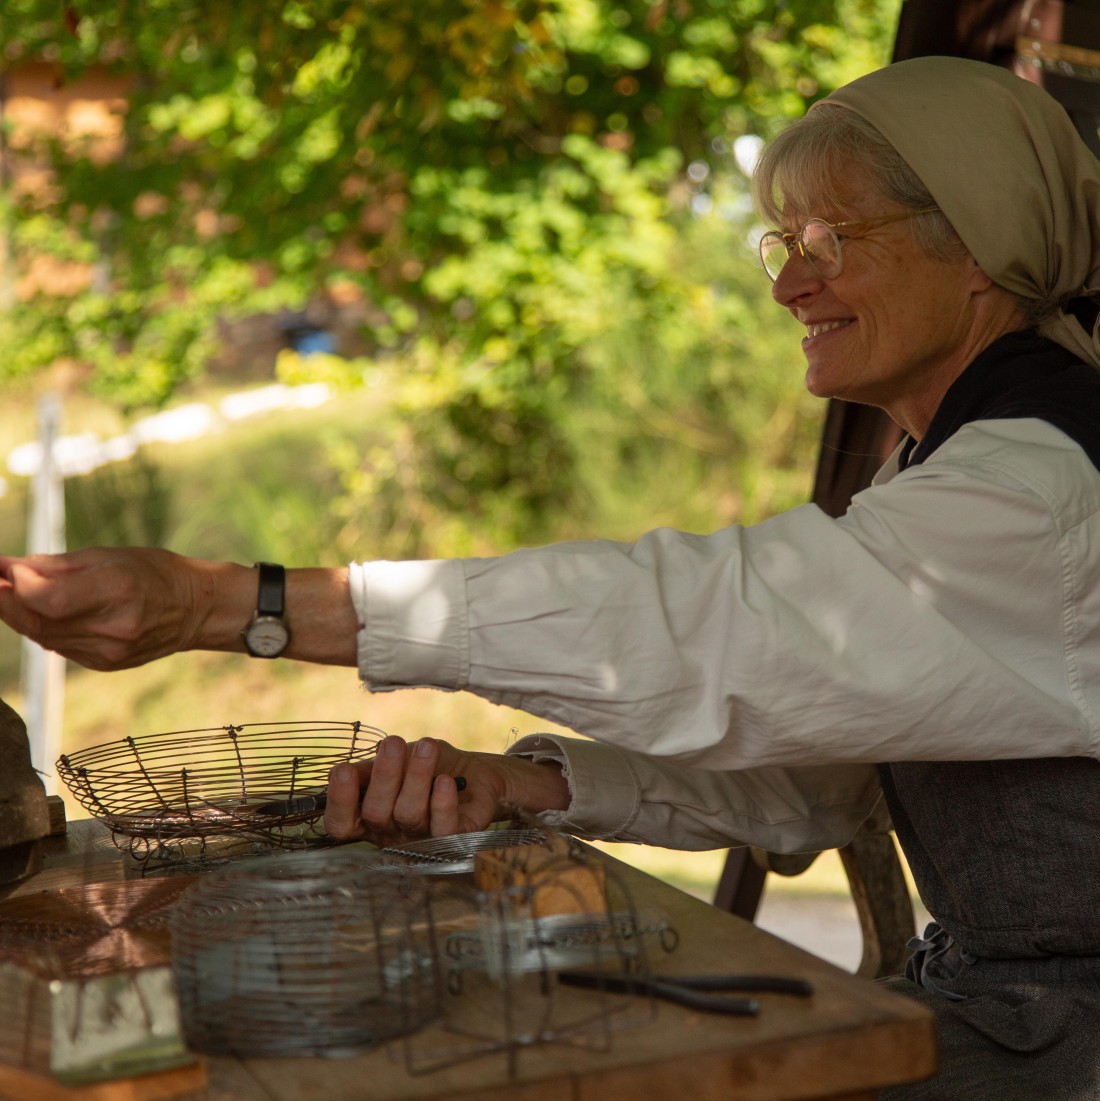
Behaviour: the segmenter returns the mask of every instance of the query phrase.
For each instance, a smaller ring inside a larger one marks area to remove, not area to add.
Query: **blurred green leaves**
[[[44,253],[86,265],[87,279],[62,295],[44,287],[0,314],[0,378],[26,377],[68,358],[90,367],[92,387],[127,410],[160,405],[202,372],[217,349],[219,321],[301,307],[340,288],[363,305],[365,361],[346,374],[391,376],[397,411],[391,450],[402,462],[341,459],[347,524],[365,499],[393,519],[385,540],[402,551],[445,550],[466,540],[445,517],[458,510],[505,542],[540,536],[549,511],[612,508],[583,467],[603,463],[604,484],[668,467],[674,453],[714,500],[713,476],[725,485],[721,516],[752,516],[797,496],[783,471],[808,463],[796,352],[752,260],[743,179],[729,152],[735,138],[769,131],[836,85],[886,60],[899,0],[310,0],[147,0],[84,0],[63,9],[51,0],[5,0],[0,20],[4,66],[44,59],[64,82],[92,66],[126,76],[129,92],[117,156],[48,139],[8,155],[53,163],[53,185],[6,195],[3,210],[18,274]]]

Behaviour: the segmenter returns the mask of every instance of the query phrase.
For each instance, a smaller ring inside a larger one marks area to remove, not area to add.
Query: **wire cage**
[[[379,862],[373,853],[341,849],[283,854],[266,860],[238,863],[203,876],[184,894],[171,919],[172,965],[188,1047],[199,1053],[261,1057],[350,1055],[370,1049],[387,1039],[417,1030],[439,1014],[442,989],[428,884],[424,878]]]
[[[517,1073],[520,1051],[536,1044],[559,1043],[607,1052],[614,1032],[651,1023],[656,1010],[652,1000],[624,999],[598,991],[577,991],[556,982],[557,971],[598,969],[643,978],[649,975],[651,950],[674,951],[679,937],[663,914],[640,911],[624,879],[592,851],[562,833],[521,823],[522,828],[498,831],[498,835],[463,835],[403,846],[413,870],[428,879],[437,873],[437,920],[447,992],[438,1026],[429,1036],[406,1034],[391,1049],[412,1074],[430,1073],[474,1057],[503,1052],[511,1076]],[[448,865],[419,864],[426,851],[443,860],[472,858],[473,876],[454,875]]]
[[[323,802],[316,799],[326,788],[329,771],[336,763],[372,757],[384,733],[361,722],[306,721],[302,722],[256,723],[132,736],[62,755],[57,763],[58,773],[84,809],[106,823],[117,845],[142,861],[152,856],[170,860],[194,853],[201,862],[209,841],[234,838],[261,842],[267,847],[288,848],[303,844],[313,833],[312,827],[323,812]]]

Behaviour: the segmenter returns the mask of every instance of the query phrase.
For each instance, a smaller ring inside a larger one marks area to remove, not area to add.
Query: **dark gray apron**
[[[879,769],[897,835],[924,903],[936,920],[914,944],[906,976],[884,980],[887,985],[930,1006],[936,1017],[942,1072],[928,1082],[881,1091],[885,1101],[1100,1101],[1100,762],[1089,758],[891,763]],[[1100,373],[1032,332],[1004,337],[982,353],[950,389],[922,441],[903,450],[903,467],[919,464],[962,425],[974,420],[1036,417],[1050,422],[1074,439],[1100,470]]]

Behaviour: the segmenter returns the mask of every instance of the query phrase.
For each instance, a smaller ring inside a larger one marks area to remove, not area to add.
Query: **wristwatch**
[[[254,564],[258,571],[258,594],[256,611],[242,633],[246,648],[251,656],[263,658],[275,658],[284,652],[290,640],[290,631],[285,615],[285,570],[282,565],[260,562]]]

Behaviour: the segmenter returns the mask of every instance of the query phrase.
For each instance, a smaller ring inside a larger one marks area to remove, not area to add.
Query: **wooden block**
[[[49,820],[49,836],[57,836],[64,835],[67,831],[67,821],[65,805],[63,799],[56,795],[48,795],[46,801]]]
[[[479,852],[474,857],[474,880],[479,890],[507,895],[517,905],[523,906],[532,919],[558,914],[601,914],[607,912],[605,871],[603,865],[591,859],[580,859],[569,851],[568,841],[556,837],[550,845],[523,845]]]
[[[208,1083],[205,1061],[189,1065],[144,1075],[77,1086],[66,1085],[51,1076],[40,1074],[0,1062],[0,1095],[11,1101],[160,1101],[204,1089]]]

